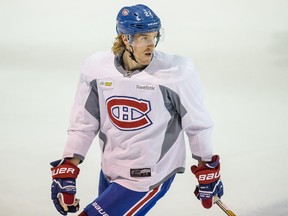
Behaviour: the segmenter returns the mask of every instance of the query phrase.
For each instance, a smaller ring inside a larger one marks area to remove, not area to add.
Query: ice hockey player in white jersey
[[[194,192],[205,208],[211,208],[215,194],[220,198],[223,194],[223,185],[220,179],[220,164],[218,155],[213,155],[211,138],[212,124],[210,117],[204,107],[200,81],[192,63],[189,58],[168,54],[154,50],[160,38],[161,20],[150,8],[145,5],[124,6],[118,13],[116,23],[117,36],[111,51],[97,53],[88,58],[83,64],[81,74],[71,115],[67,141],[62,159],[51,162],[52,178],[51,197],[56,208],[60,214],[65,215],[79,210],[79,200],[75,198],[76,190],[76,179],[80,170],[78,165],[84,161],[87,152],[94,138],[98,135],[101,152],[101,165],[98,194],[92,202],[85,207],[79,216],[112,216],[133,215],[144,216],[168,190],[171,185],[176,174],[185,172],[185,145],[184,136],[188,137],[192,157],[196,159],[197,165],[191,166],[191,171],[196,177],[199,183]]]

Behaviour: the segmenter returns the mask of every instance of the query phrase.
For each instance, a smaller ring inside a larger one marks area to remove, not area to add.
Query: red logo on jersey
[[[128,97],[116,96],[115,96],[108,98],[106,101],[106,105],[109,117],[112,122],[118,129],[127,131],[136,130],[138,130],[147,127],[152,124],[152,123],[147,114],[151,111],[150,102],[145,100]]]

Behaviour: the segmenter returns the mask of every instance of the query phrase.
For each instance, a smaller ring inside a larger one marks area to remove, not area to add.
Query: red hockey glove
[[[210,208],[213,204],[213,200],[214,196],[218,196],[220,198],[223,194],[223,185],[220,179],[220,161],[219,163],[220,158],[218,155],[214,155],[211,162],[207,162],[202,164],[198,166],[191,166],[191,170],[194,175],[195,175],[197,179],[199,184],[196,188],[194,192],[195,196],[199,199],[200,199],[202,204],[204,208]]]
[[[52,173],[52,177],[53,181],[51,187],[51,198],[58,212],[66,216],[68,212],[75,212],[79,210],[79,199],[75,199],[76,189],[76,179],[79,173],[79,168],[68,160],[62,159],[63,160],[58,160],[50,163],[52,167],[51,169]]]

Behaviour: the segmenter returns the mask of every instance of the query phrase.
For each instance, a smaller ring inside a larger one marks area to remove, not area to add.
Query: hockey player
[[[83,209],[79,216],[95,216],[100,215],[111,216],[134,215],[140,216],[145,215],[168,190],[171,185],[176,174],[185,172],[185,149],[184,134],[188,136],[189,143],[193,158],[198,160],[198,164],[191,167],[192,172],[196,177],[199,183],[195,190],[195,194],[205,208],[212,206],[214,196],[222,197],[223,193],[223,187],[220,177],[220,169],[219,156],[212,153],[211,135],[212,124],[209,116],[203,105],[203,98],[199,78],[190,59],[180,56],[167,54],[154,50],[160,38],[161,21],[155,13],[147,6],[138,4],[121,8],[117,16],[116,29],[118,35],[112,48],[112,52],[103,52],[97,53],[88,58],[83,65],[72,112],[67,141],[62,159],[51,163],[52,176],[53,180],[51,189],[52,199],[57,210],[64,216],[69,212],[76,212],[79,208],[79,200],[75,199],[76,189],[76,179],[79,173],[79,164],[84,161],[85,156],[94,138],[98,134],[101,152],[101,166],[98,197]]]

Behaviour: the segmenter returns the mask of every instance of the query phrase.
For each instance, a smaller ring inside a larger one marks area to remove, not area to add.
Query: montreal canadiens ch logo
[[[118,129],[126,131],[138,130],[147,127],[152,124],[152,122],[147,115],[151,110],[150,102],[146,100],[138,99],[130,97],[116,96],[112,96],[106,100],[106,105],[109,117],[111,121]]]

